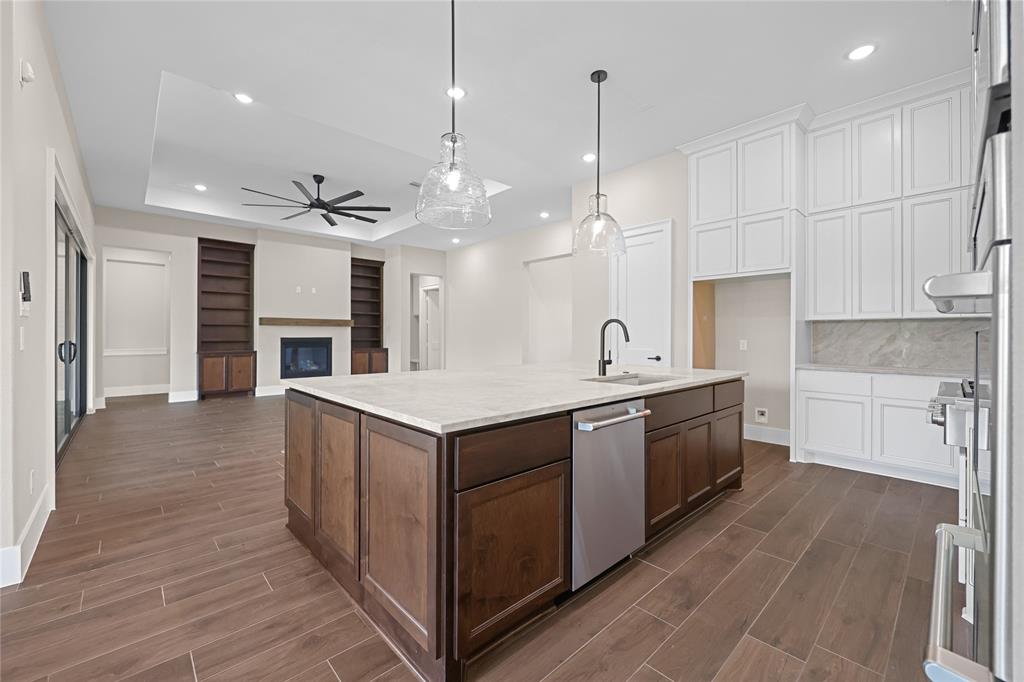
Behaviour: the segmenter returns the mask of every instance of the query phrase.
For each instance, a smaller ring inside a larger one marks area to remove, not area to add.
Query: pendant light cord
[[[600,134],[601,128],[601,81],[597,81],[597,131],[596,164],[596,194],[600,196],[600,171],[601,153],[600,146],[601,138]],[[600,205],[600,200],[598,197],[598,205]]]
[[[455,22],[455,0],[451,0],[451,89],[450,93],[451,105],[451,129],[453,137],[456,133],[455,110],[456,101],[454,95],[456,84],[456,61]]]

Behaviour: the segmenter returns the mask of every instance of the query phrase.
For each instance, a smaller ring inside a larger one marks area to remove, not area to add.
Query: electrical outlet
[[[301,294],[302,290],[301,286],[296,286],[295,289],[295,293],[297,294]]]
[[[748,341],[745,339],[740,339],[739,342],[739,350],[742,351],[747,351],[748,347]]]
[[[766,408],[755,408],[755,423],[768,424],[768,412]]]

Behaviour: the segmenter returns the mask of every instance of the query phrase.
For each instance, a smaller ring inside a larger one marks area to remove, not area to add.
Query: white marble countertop
[[[671,380],[640,386],[619,385],[581,380],[596,375],[596,370],[567,365],[524,365],[472,370],[440,370],[311,378],[281,381],[285,386],[310,395],[427,431],[442,434],[612,402],[721,382],[746,376],[745,371],[615,366],[608,368],[608,376],[628,372],[673,375]]]
[[[973,369],[957,369],[907,368],[872,366],[840,365],[830,364],[805,363],[796,365],[796,369],[802,370],[837,371],[859,373],[907,375],[911,376],[920,376],[939,377],[959,379],[973,375]]]

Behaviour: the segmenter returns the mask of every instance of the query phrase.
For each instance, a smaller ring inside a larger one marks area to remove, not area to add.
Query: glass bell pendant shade
[[[594,194],[589,197],[589,213],[576,228],[573,243],[573,255],[590,252],[608,256],[620,256],[625,254],[626,250],[623,234],[619,225],[612,216],[607,213],[606,206],[607,196],[602,194]]]
[[[441,139],[441,160],[429,170],[420,187],[415,216],[420,222],[444,229],[466,229],[485,226],[492,220],[489,202],[483,182],[470,168],[465,157],[465,137],[457,133],[445,133]]]

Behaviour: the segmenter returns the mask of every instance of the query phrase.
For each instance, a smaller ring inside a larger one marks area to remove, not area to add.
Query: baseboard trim
[[[0,588],[19,583],[23,580],[37,547],[50,512],[53,508],[50,503],[50,487],[48,483],[41,491],[28,522],[19,537],[16,545],[8,547],[0,548]]]
[[[803,462],[810,462],[884,476],[955,489],[959,486],[956,474],[945,474],[889,465],[873,461],[868,461],[836,455],[820,453],[804,449],[801,454]]]
[[[189,390],[185,391],[172,391],[168,392],[168,402],[171,403],[197,401],[198,399],[198,390]]]
[[[125,397],[143,395],[164,394],[169,392],[169,384],[157,384],[155,385],[138,385],[110,387],[104,389],[104,397]]]
[[[272,386],[257,386],[255,390],[255,397],[275,396],[284,395],[286,387],[281,385]]]
[[[786,446],[790,446],[790,431],[785,429],[754,424],[744,424],[744,439]]]

